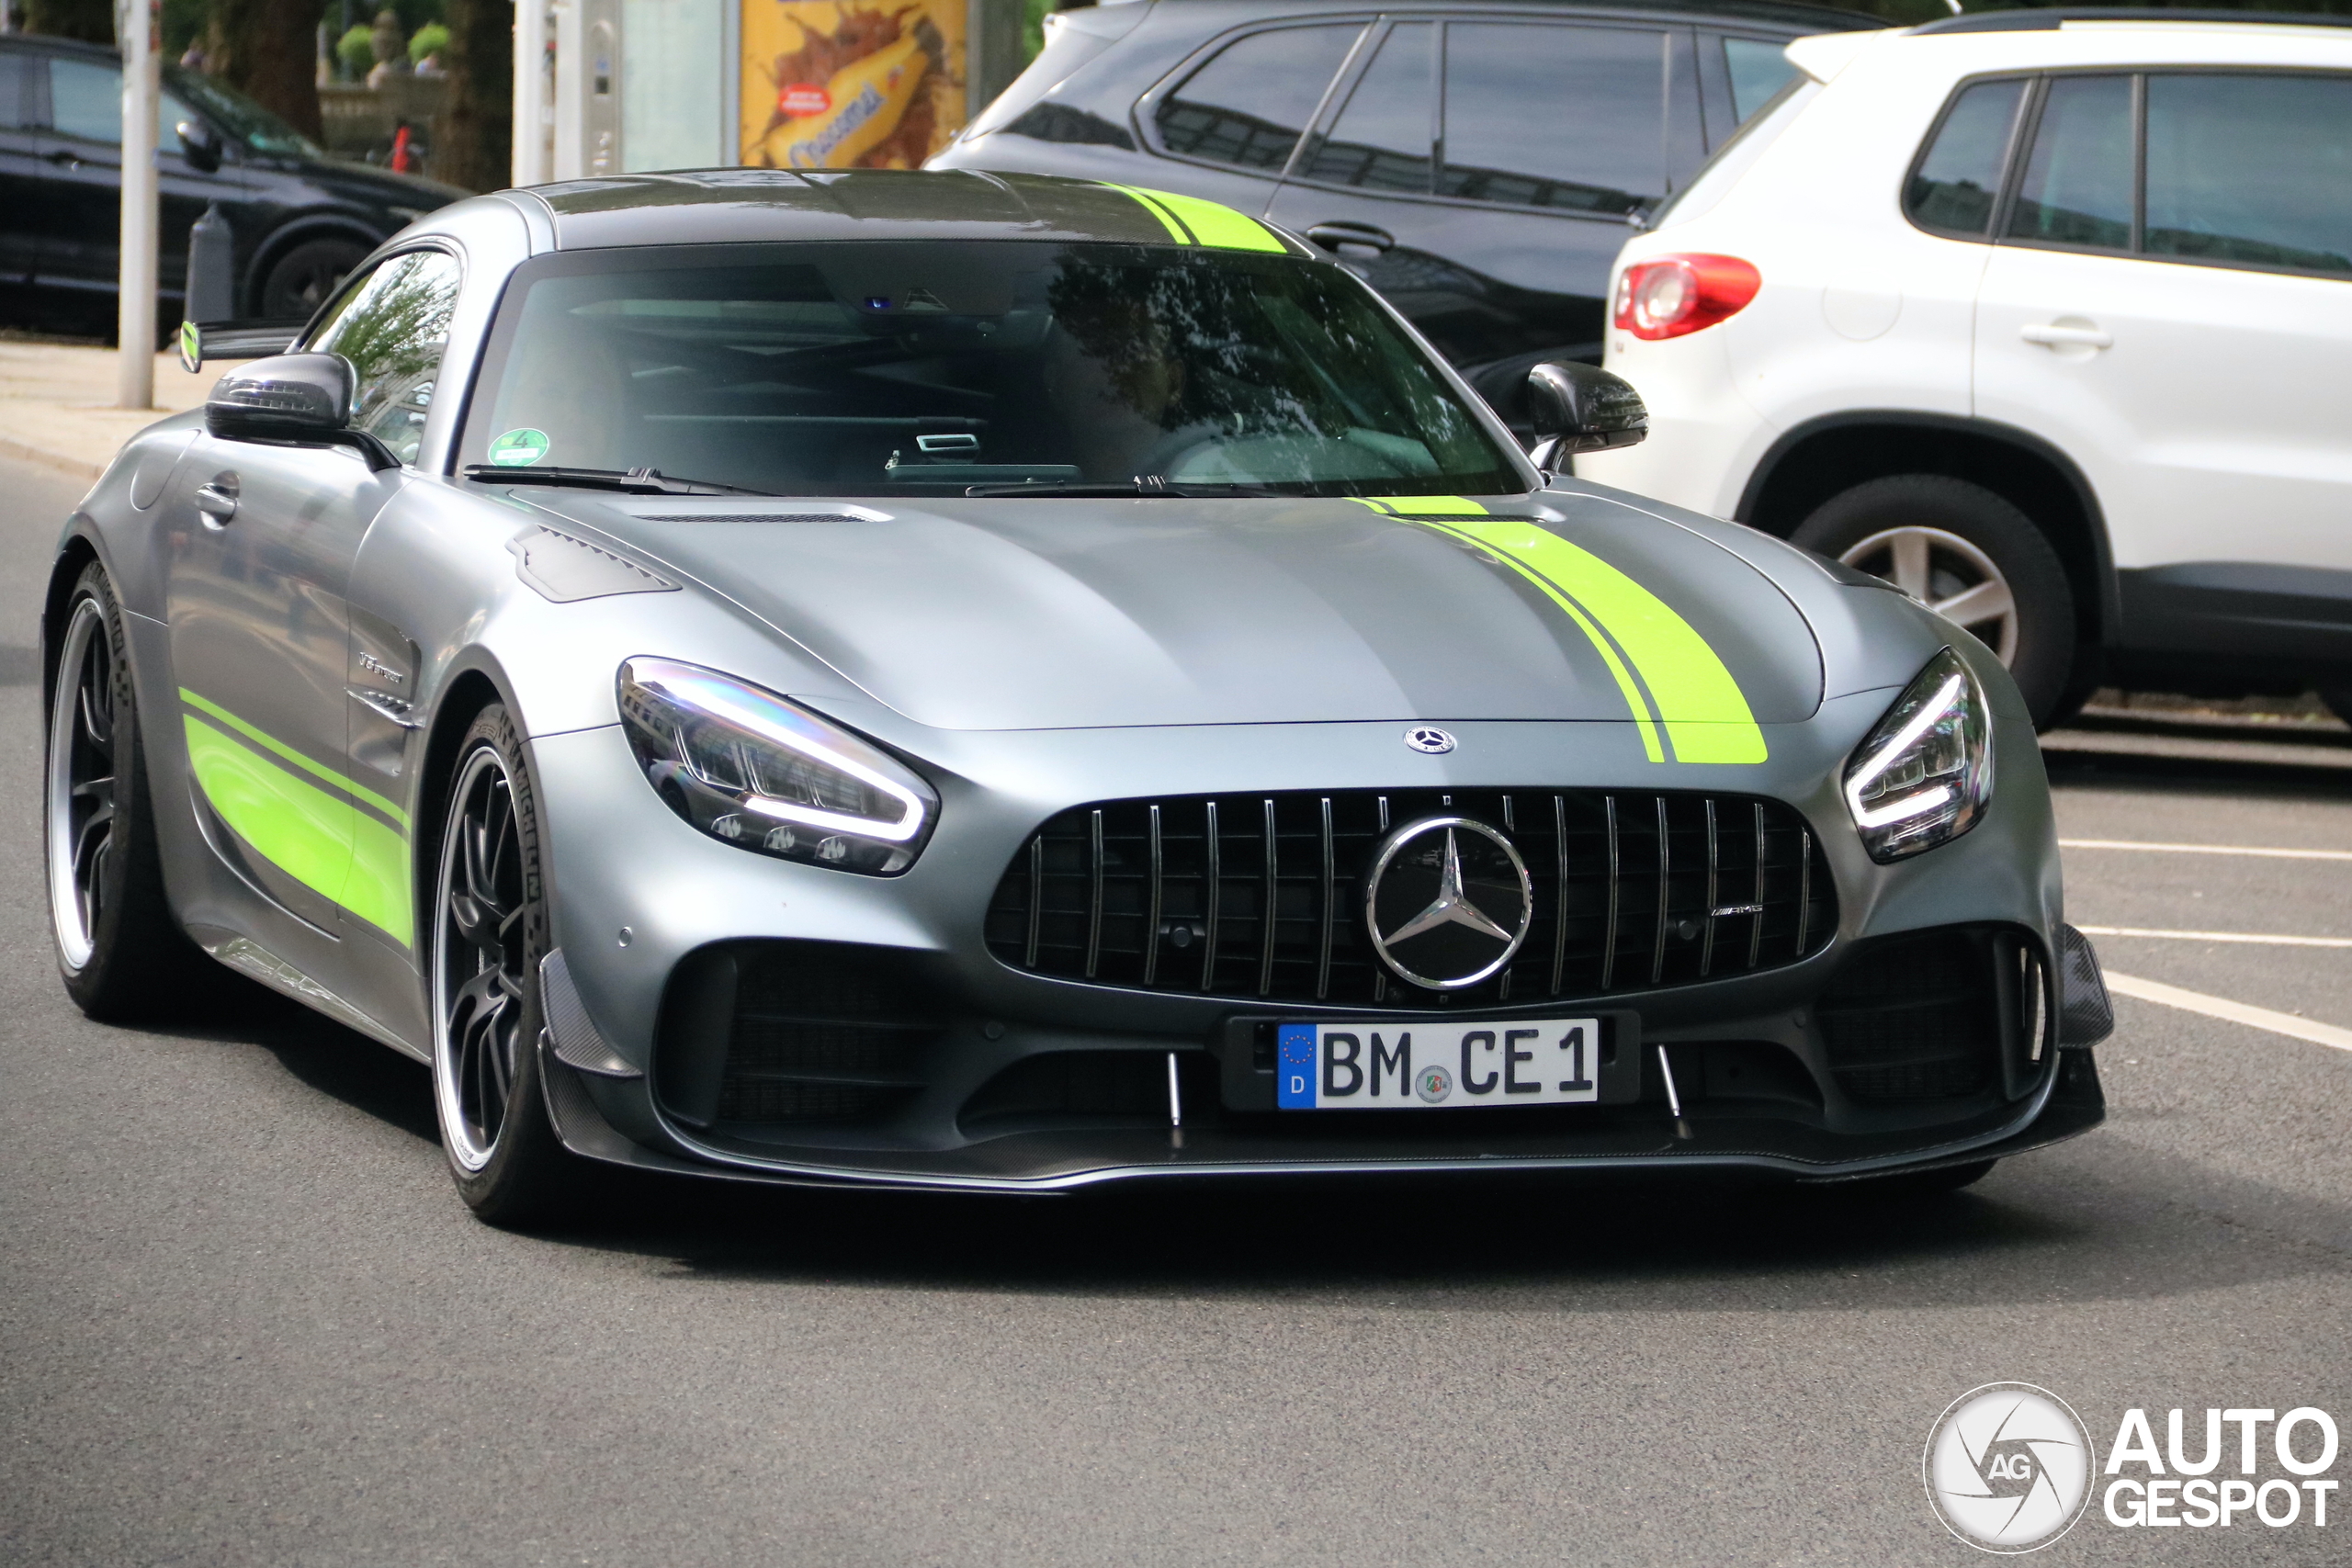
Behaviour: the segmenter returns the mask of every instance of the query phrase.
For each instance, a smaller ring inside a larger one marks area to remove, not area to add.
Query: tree
[[[325,0],[212,0],[210,27],[205,43],[207,73],[254,99],[306,135],[315,139],[322,134],[322,117],[316,87],[316,35]]]
[[[21,16],[25,32],[110,45],[116,41],[113,0],[27,0]]]
[[[512,162],[514,0],[447,0],[447,20],[449,40],[443,62],[448,80],[445,106],[436,125],[430,172],[437,178],[471,190],[497,189],[511,185]]]

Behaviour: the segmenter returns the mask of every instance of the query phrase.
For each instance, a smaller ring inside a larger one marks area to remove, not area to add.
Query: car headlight
[[[1872,860],[1886,863],[1947,842],[1973,827],[1992,794],[1993,762],[1984,696],[1968,667],[1950,647],[1931,659],[1853,754],[1844,774],[1844,795],[1858,830]]]
[[[765,690],[695,666],[652,657],[625,660],[617,678],[619,711],[632,749],[657,793],[678,815],[706,833],[745,849],[785,859],[870,874],[895,874],[912,863],[937,818],[938,795],[917,773],[873,745]]]

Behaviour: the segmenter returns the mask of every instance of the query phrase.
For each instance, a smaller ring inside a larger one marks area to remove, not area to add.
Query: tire
[[[346,239],[330,238],[304,242],[294,246],[272,264],[261,285],[258,314],[261,319],[279,321],[308,320],[345,277],[368,253],[368,247]]]
[[[1825,502],[1792,533],[1791,541],[1894,581],[1915,599],[1951,616],[1991,648],[2011,671],[2038,726],[2046,726],[2059,716],[2071,692],[2078,651],[2072,591],[2064,568],[2045,535],[2018,507],[1981,486],[1940,475],[1909,474],[1879,479],[1853,487]]]
[[[219,973],[180,930],[168,904],[122,612],[104,568],[92,562],[76,580],[62,617],[44,760],[44,840],[53,939],[60,972],[69,997],[86,1016],[109,1022],[152,1018],[175,1012]]]
[[[443,1145],[460,1196],[481,1220],[515,1229],[559,1220],[568,1213],[585,1166],[561,1145],[546,1107],[537,1044],[542,1025],[538,969],[549,945],[535,793],[518,733],[504,705],[493,703],[481,712],[463,736],[451,768],[433,878],[427,953],[435,1028],[432,1077]]]

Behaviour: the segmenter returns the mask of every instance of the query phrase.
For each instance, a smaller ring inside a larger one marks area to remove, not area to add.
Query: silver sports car
[[[1889,587],[1753,531],[1575,481],[1566,454],[1639,439],[1639,400],[1589,367],[1538,366],[1532,455],[1353,275],[1280,231],[1196,198],[1084,182],[972,174],[717,172],[597,179],[469,199],[416,223],[364,264],[289,348],[225,375],[204,412],[162,421],[130,443],[66,526],[47,600],[49,874],[59,961],[73,998],[98,1017],[169,1008],[216,960],[429,1065],[458,1189],[485,1218],[520,1224],[579,1191],[579,1160],[755,1180],[1034,1191],[1140,1176],[1717,1166],[1826,1179],[1906,1173],[1942,1186],[2098,1123],[2105,997],[2088,944],[2064,924],[2051,806],[2029,716],[1988,650]]]

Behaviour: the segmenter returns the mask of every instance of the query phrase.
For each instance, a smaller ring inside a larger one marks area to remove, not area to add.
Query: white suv
[[[2065,714],[2098,682],[2210,694],[2352,689],[2352,29],[2324,22],[2154,21],[2027,10],[1959,17],[1910,30],[1807,38],[1786,51],[1802,73],[1617,259],[1606,364],[1643,393],[1652,416],[1645,445],[1577,458],[1578,475],[1756,525],[1893,580],[1996,648],[2044,721]]]

